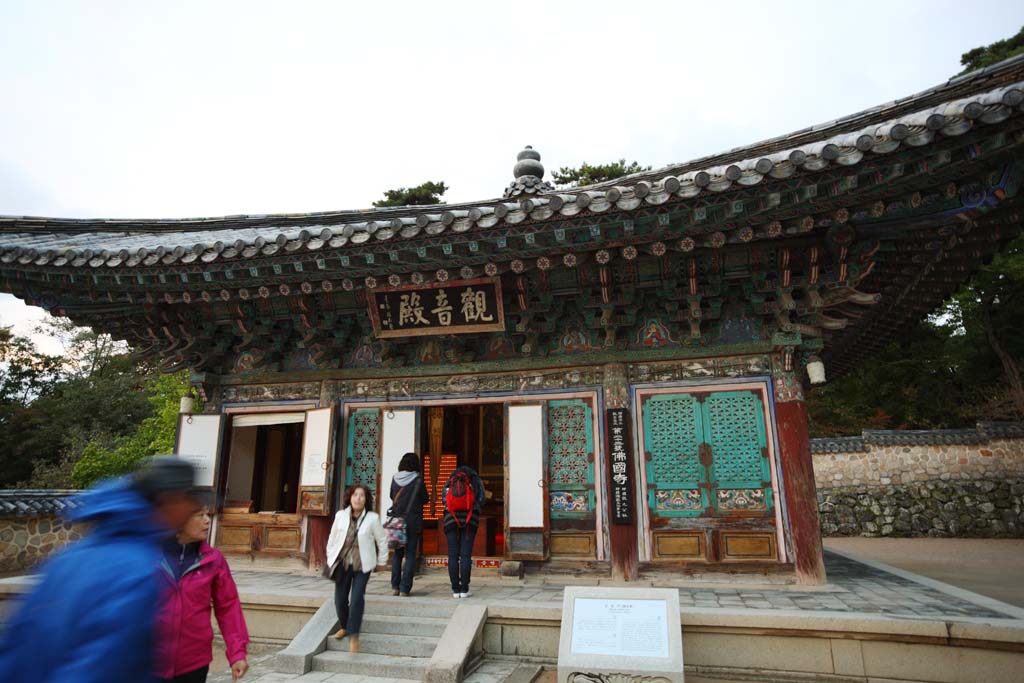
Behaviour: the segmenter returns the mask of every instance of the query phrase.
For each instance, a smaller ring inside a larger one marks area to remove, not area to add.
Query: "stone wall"
[[[819,490],[836,487],[877,486],[897,485],[936,480],[997,480],[1005,478],[1024,478],[1024,439],[999,439],[979,444],[941,444],[881,445],[867,444],[869,450],[858,452],[830,452],[813,454],[816,484]]]
[[[80,492],[71,490],[0,490],[0,574],[22,572],[32,568],[62,546],[81,537],[86,529],[64,522],[62,514],[78,505],[76,495]]]
[[[82,534],[79,528],[54,516],[26,518],[0,518],[0,573],[8,573],[25,571],[35,566],[52,553],[67,543],[81,538]]]
[[[826,536],[870,536],[1007,537],[1024,537],[1024,479],[1006,479],[998,481],[933,480],[902,485],[838,487],[818,490],[818,498],[822,533]]]
[[[866,431],[859,437],[811,440],[822,530],[825,536],[903,536],[1024,537],[1024,429],[1020,425],[988,424],[973,429],[920,432],[894,431]]]

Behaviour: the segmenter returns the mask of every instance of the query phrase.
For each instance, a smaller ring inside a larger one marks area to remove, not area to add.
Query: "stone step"
[[[366,597],[366,603],[364,614],[411,617],[429,617],[447,619],[453,614],[457,606],[457,600],[439,602],[435,599],[420,598],[412,597],[407,598],[395,596],[381,597]]]
[[[382,654],[409,657],[431,657],[437,645],[439,638],[405,635],[383,634],[368,633],[364,630],[360,635],[360,651],[370,654]],[[349,644],[348,638],[339,640],[329,636],[327,640],[327,649],[333,651],[348,652]]]
[[[362,633],[405,635],[432,637],[439,637],[447,626],[449,619],[421,616],[417,616],[414,620],[404,616],[377,614],[365,614],[361,628]]]
[[[340,673],[348,673],[386,678],[402,678],[422,680],[429,666],[430,658],[402,657],[365,653],[353,654],[328,650],[313,657],[312,667],[313,671]]]

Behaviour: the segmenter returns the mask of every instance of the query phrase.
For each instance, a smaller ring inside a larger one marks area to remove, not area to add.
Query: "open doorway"
[[[241,552],[264,551],[290,554],[299,552],[301,539],[299,514],[299,488],[305,428],[305,412],[238,415],[232,418],[226,473],[222,478],[223,508],[215,545],[223,550]]]
[[[298,487],[304,427],[303,423],[234,427],[232,431],[232,446],[229,458],[228,478],[225,496],[226,505],[233,507],[245,506],[250,512],[273,512],[296,513],[298,501]]]
[[[468,465],[480,474],[486,493],[486,498],[481,516],[473,554],[478,557],[500,557],[504,555],[505,488],[504,471],[504,403],[483,403],[472,405],[434,406],[424,408],[420,447],[423,458],[424,477],[432,501],[424,508],[425,530],[423,540],[423,554],[428,555],[446,555],[446,546],[441,523],[444,509],[443,492],[444,485],[451,473],[459,466]]]

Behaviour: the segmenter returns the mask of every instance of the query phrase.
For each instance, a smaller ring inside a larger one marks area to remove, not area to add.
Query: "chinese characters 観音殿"
[[[369,292],[369,304],[375,332],[378,337],[452,334],[504,330],[500,282],[496,279],[479,279],[418,288],[406,287]]]

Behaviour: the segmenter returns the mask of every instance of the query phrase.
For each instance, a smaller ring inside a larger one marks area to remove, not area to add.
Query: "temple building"
[[[885,105],[726,153],[586,187],[558,189],[549,184],[537,150],[523,149],[502,197],[470,203],[319,213],[162,220],[124,220],[0,217],[0,287],[27,302],[128,342],[140,357],[154,358],[166,372],[188,368],[204,408],[181,414],[176,451],[198,463],[204,482],[224,500],[215,522],[214,544],[225,550],[317,558],[345,486],[360,481],[375,491],[378,509],[389,508],[388,483],[405,451],[420,453],[431,496],[426,519],[440,518],[440,485],[455,466],[468,463],[480,473],[488,492],[475,552],[481,562],[530,561],[536,569],[571,564],[632,579],[646,567],[773,572],[810,584],[825,581],[804,390],[854,367],[936,306],[1020,229],[1024,125],[1024,59],[1016,58]],[[423,548],[430,562],[442,562],[445,540],[430,520]]]

